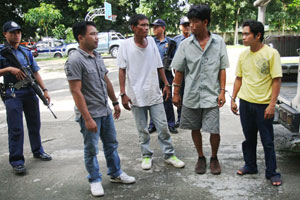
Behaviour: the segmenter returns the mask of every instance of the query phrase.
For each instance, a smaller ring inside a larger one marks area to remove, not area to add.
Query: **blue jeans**
[[[168,126],[174,128],[175,126],[175,117],[173,105],[172,100],[172,87],[170,87],[171,96],[167,99],[169,100],[163,102],[164,106],[164,109],[166,114]],[[171,71],[165,70],[165,74],[168,81],[171,86],[174,78]],[[165,85],[164,84],[161,79],[159,79],[160,83],[160,89],[163,91]],[[154,122],[153,124],[152,118],[150,118],[150,122],[149,127],[155,127]],[[166,96],[165,94],[163,97],[164,100],[165,100]]]
[[[150,148],[150,135],[148,131],[147,123],[148,119],[148,110],[150,113],[150,115],[157,130],[159,143],[161,148],[162,149],[164,154],[164,158],[167,159],[173,155],[174,155],[174,149],[172,144],[171,137],[169,132],[168,127],[165,111],[162,103],[154,105],[143,107],[131,106],[132,110],[135,120],[137,128],[137,130],[139,134],[139,141],[141,145],[142,156],[145,157],[152,157],[153,153],[153,152]]]
[[[102,174],[101,174],[97,158],[97,155],[99,151],[98,145],[99,137],[101,138],[103,145],[103,149],[107,164],[108,170],[107,174],[113,177],[119,176],[122,172],[120,165],[120,159],[117,151],[118,143],[116,137],[116,133],[113,118],[111,113],[110,115],[103,117],[98,118],[94,118],[98,128],[96,133],[88,131],[85,126],[85,122],[82,117],[78,120],[81,128],[81,133],[83,134],[84,144],[84,153],[85,167],[89,174],[87,177],[90,182],[98,182],[102,181]]]
[[[24,135],[23,122],[23,111],[25,115],[31,149],[32,153],[35,154],[43,153],[44,151],[41,143],[40,130],[41,124],[40,120],[39,101],[33,89],[29,88],[23,88],[14,91],[15,95],[15,99],[11,95],[11,89],[6,89],[6,94],[5,103],[7,118],[8,129],[9,143],[9,161],[12,167],[22,164],[24,164],[25,160],[23,154]]]
[[[268,105],[269,104],[260,104],[250,103],[241,99],[240,100],[240,118],[245,138],[245,140],[242,144],[243,155],[245,162],[245,166],[247,170],[253,172],[257,171],[256,155],[257,141],[257,132],[259,131],[264,151],[266,168],[265,174],[266,178],[270,178],[273,176],[280,176],[280,174],[276,172],[277,165],[276,164],[276,158],[274,146],[274,137],[273,126],[272,121],[273,123],[273,118],[269,119],[264,119],[264,112]]]

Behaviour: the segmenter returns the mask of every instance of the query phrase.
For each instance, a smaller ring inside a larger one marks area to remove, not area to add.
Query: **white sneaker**
[[[175,155],[172,156],[164,161],[168,164],[170,164],[177,168],[181,168],[185,166],[185,163],[177,158]]]
[[[91,189],[90,189],[93,196],[104,196],[104,191],[102,185],[102,183],[100,182],[95,182],[90,184]]]
[[[118,183],[131,184],[136,182],[134,181],[136,181],[134,177],[128,175],[124,172],[122,172],[119,176],[115,178],[111,177],[110,180],[110,181],[114,183]]]
[[[152,158],[148,157],[144,157],[142,161],[141,167],[143,168],[141,169],[147,170],[151,169],[152,165]]]

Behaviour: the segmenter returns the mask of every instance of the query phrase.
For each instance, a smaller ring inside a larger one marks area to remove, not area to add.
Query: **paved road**
[[[151,146],[154,150],[154,167],[148,171],[143,171],[140,166],[141,159],[136,127],[131,113],[123,109],[120,119],[115,122],[119,141],[119,152],[122,162],[122,167],[127,173],[136,177],[138,183],[130,185],[113,184],[109,182],[102,149],[100,144],[99,160],[103,177],[103,185],[106,195],[101,199],[205,199],[209,200],[216,199],[292,199],[299,199],[300,173],[299,169],[300,163],[300,154],[281,151],[277,153],[279,170],[283,175],[284,184],[280,187],[273,187],[264,177],[264,158],[262,146],[258,143],[258,163],[260,167],[257,175],[238,176],[234,173],[243,163],[241,149],[241,143],[243,139],[239,118],[231,114],[228,103],[221,110],[221,134],[222,139],[219,153],[219,157],[222,167],[222,175],[214,176],[208,171],[203,175],[194,174],[194,167],[197,157],[189,131],[179,129],[178,135],[171,135],[177,156],[187,163],[184,169],[175,169],[163,163],[161,151],[158,144],[156,132],[151,135],[152,144]],[[46,108],[41,105],[42,127],[42,139],[45,150],[53,156],[53,160],[49,162],[42,162],[32,158],[28,137],[25,137],[24,152],[28,172],[26,176],[15,176],[8,162],[7,128],[5,124],[5,114],[3,103],[0,103],[0,199],[6,200],[13,199],[31,200],[76,199],[95,199],[90,194],[83,162],[83,152],[82,137],[79,131],[79,126],[74,122],[73,105],[74,105],[63,70],[63,61],[44,61],[39,63],[42,69],[41,73],[50,92],[53,104],[53,109],[59,119],[54,119]],[[115,66],[115,60],[109,58],[104,60],[109,69],[109,75],[115,88],[116,94],[119,91],[117,77],[118,70]],[[204,151],[209,161],[210,149],[208,134],[204,134]],[[285,129],[276,124],[277,134],[288,134]],[[234,72],[234,65],[227,72],[230,81],[235,76],[229,72]],[[226,86],[231,92],[231,84]],[[232,52],[235,56],[238,52]]]

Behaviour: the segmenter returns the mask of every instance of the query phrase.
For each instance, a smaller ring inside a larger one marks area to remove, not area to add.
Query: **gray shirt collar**
[[[209,32],[211,31],[208,31],[208,32],[210,36],[210,37],[206,45],[204,50],[202,49],[195,35],[192,35],[192,40],[191,38],[190,43],[194,43],[199,49],[200,47],[200,50],[204,52],[210,45],[213,41],[214,40],[213,36],[214,35]]]
[[[78,47],[78,51],[84,56],[90,58],[94,58],[92,56],[85,51],[79,48]],[[93,55],[94,53],[95,57],[98,57],[99,55],[94,49],[93,51]]]

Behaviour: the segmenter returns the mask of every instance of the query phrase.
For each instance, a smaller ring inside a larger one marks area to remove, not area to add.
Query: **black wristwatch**
[[[112,102],[113,107],[114,106],[119,105],[119,102],[117,100],[116,102]]]
[[[127,94],[125,93],[120,93],[119,95],[121,98],[125,96]]]

